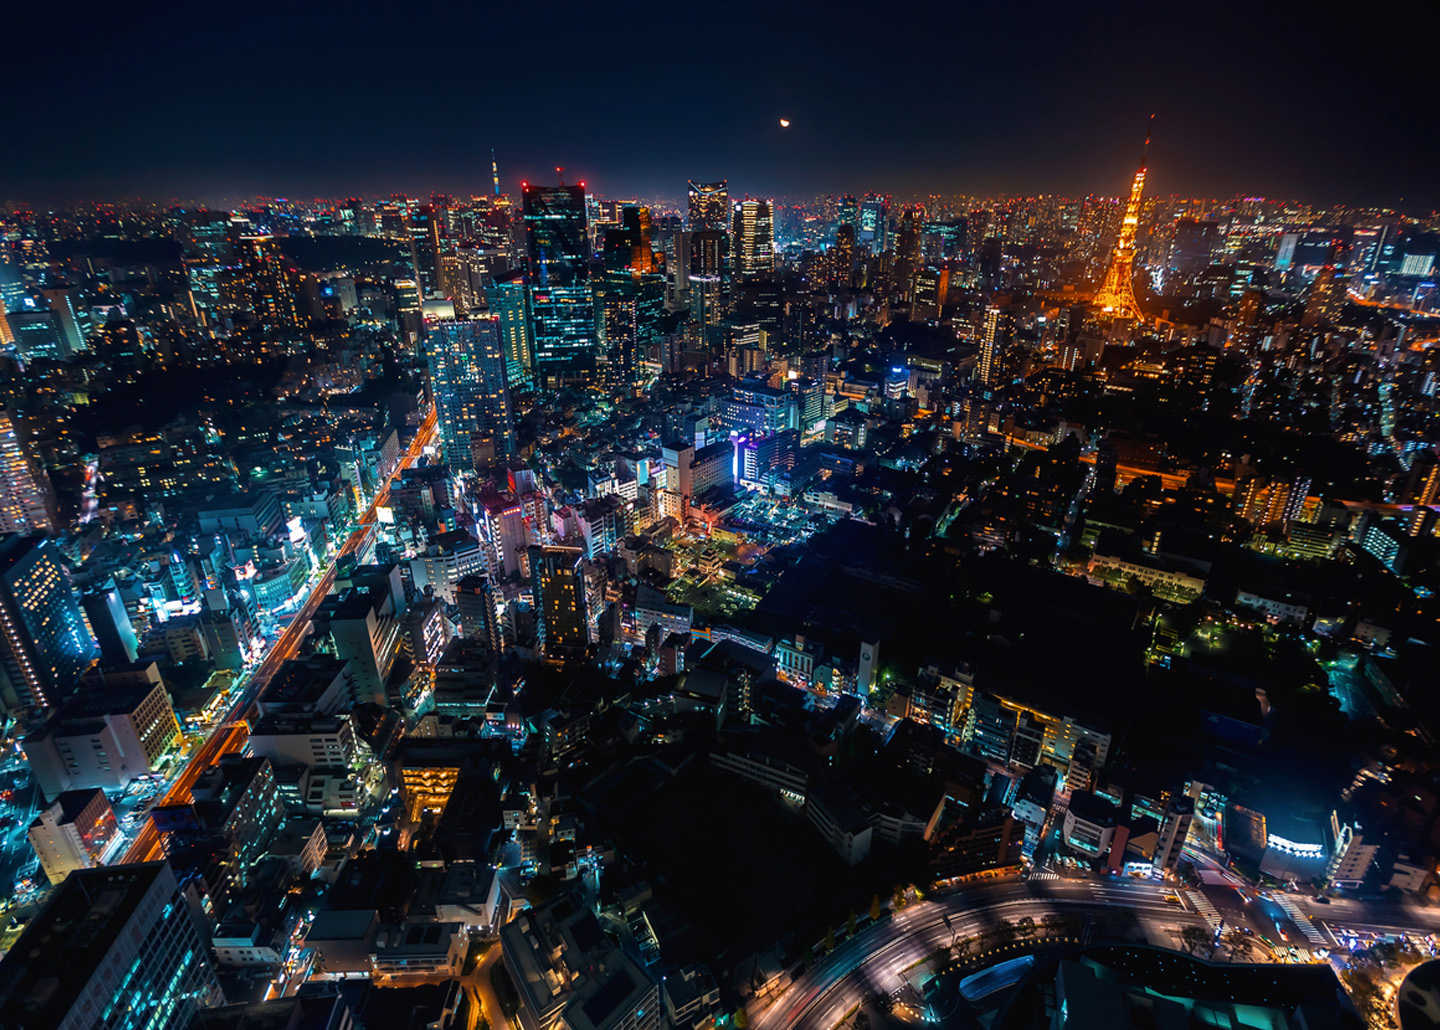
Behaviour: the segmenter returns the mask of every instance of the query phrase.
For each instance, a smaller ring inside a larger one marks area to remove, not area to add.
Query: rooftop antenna
[[[559,185],[563,187],[565,185],[563,175],[564,170],[562,166],[557,166],[556,170],[559,183]]]

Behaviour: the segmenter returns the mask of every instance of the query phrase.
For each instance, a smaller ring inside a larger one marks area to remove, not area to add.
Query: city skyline
[[[1428,210],[1440,147],[1423,128],[1427,33],[1378,9],[945,8],[913,4],[423,10],[261,2],[240,12],[159,6],[18,16],[9,98],[20,123],[0,176],[0,1024],[11,1030],[229,1030],[263,1025],[481,1030],[1132,1030],[1185,1025],[1390,1030],[1440,972],[1440,211]],[[95,199],[172,188],[200,201]],[[25,206],[23,191],[88,198]]]

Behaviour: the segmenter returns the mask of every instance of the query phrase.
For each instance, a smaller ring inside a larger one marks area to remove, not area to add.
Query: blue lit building
[[[198,1011],[225,1001],[208,957],[209,944],[168,863],[159,861],[75,871],[58,887],[0,964],[0,1026],[16,1030],[187,1030]]]
[[[626,269],[606,271],[595,284],[594,290],[602,376],[606,386],[622,390],[639,384],[642,378],[642,364],[647,358],[650,346],[659,339],[661,321],[665,313],[665,277],[661,274],[638,274]]]
[[[514,431],[507,376],[507,365],[499,316],[478,318],[436,320],[428,323],[427,349],[445,461],[455,468],[473,467],[472,438],[475,433],[489,434],[497,458],[514,452]]]
[[[532,332],[534,373],[539,384],[549,387],[591,383],[597,374],[597,339],[594,304],[589,276],[590,250],[584,186],[545,187],[524,184],[522,196],[522,210],[526,236],[530,286],[530,323]]]
[[[53,543],[42,537],[13,534],[0,539],[0,704],[11,711],[21,707],[49,708],[72,689],[95,655],[95,644],[86,626],[69,576]]]
[[[870,196],[861,202],[858,209],[858,222],[856,236],[856,246],[865,247],[873,253],[882,253],[888,248],[889,240],[888,206],[884,198]]]

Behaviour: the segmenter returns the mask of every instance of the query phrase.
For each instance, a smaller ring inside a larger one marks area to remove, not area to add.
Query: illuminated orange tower
[[[1141,314],[1133,289],[1134,259],[1143,188],[1146,176],[1150,134],[1148,130],[1141,163],[1135,174],[1120,233],[1109,267],[1092,303],[1099,312],[1108,318],[1140,320]]]

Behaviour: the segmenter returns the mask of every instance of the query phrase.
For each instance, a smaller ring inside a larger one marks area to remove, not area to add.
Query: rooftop
[[[73,872],[57,889],[0,964],[0,1024],[11,1030],[48,1030],[58,1025],[92,978],[131,919],[135,909],[161,878],[168,880],[174,893],[174,875],[163,861]]]

